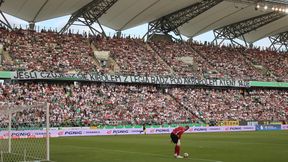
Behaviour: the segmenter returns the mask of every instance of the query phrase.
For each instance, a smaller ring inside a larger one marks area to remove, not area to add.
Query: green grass
[[[182,144],[181,149],[182,155],[185,151],[190,154],[189,159],[175,159],[173,156],[174,145],[170,142],[169,135],[140,135],[118,136],[79,137],[65,138],[57,138],[51,139],[51,160],[58,162],[170,162],[179,161],[202,162],[214,162],[218,161],[227,162],[288,162],[288,131],[266,131],[264,132],[252,132],[230,133],[210,133],[184,134],[181,143]]]

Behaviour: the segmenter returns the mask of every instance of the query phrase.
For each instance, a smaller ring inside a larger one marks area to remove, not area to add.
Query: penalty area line
[[[224,161],[217,160],[207,159],[193,158],[189,158],[188,156],[188,159],[198,160],[203,161],[216,162],[222,162]]]

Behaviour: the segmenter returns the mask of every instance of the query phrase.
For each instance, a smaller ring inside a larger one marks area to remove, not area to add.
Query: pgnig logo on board
[[[12,133],[11,136],[16,136],[20,137],[27,136],[31,136],[31,133],[27,132],[21,132],[19,133]]]
[[[128,130],[113,130],[113,134],[128,134]]]
[[[82,135],[82,131],[65,131],[65,135]]]

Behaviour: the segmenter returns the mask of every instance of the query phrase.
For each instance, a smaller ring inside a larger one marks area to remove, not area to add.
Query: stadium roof
[[[115,30],[119,31],[131,28],[142,24],[147,23],[186,7],[198,2],[202,0],[118,0],[100,19],[100,23]],[[220,3],[181,26],[179,29],[182,34],[189,37],[193,37],[214,29],[216,29],[233,23],[264,14],[272,11],[255,10],[255,4],[247,3],[232,2],[231,0],[227,0]],[[2,11],[9,14],[29,22],[31,21],[36,22],[47,20],[66,15],[70,15],[93,0],[5,0],[1,7]],[[288,30],[288,16],[285,17],[263,26],[245,35],[247,42],[254,42],[265,37],[283,32]]]
[[[71,14],[86,4],[92,1],[93,0],[4,0],[4,2],[1,7],[1,10],[6,13],[11,15],[29,22],[38,22],[55,18]]]

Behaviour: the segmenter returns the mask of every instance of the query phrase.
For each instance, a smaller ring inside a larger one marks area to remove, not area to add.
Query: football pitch
[[[189,158],[183,159],[176,159],[173,157],[174,145],[170,142],[169,135],[138,135],[116,136],[79,137],[55,138],[51,139],[51,160],[58,162],[172,162],[179,161],[202,162],[288,162],[288,131],[264,131],[262,132],[248,132],[226,133],[206,133],[184,134],[181,141],[181,155],[185,152],[189,153]]]

